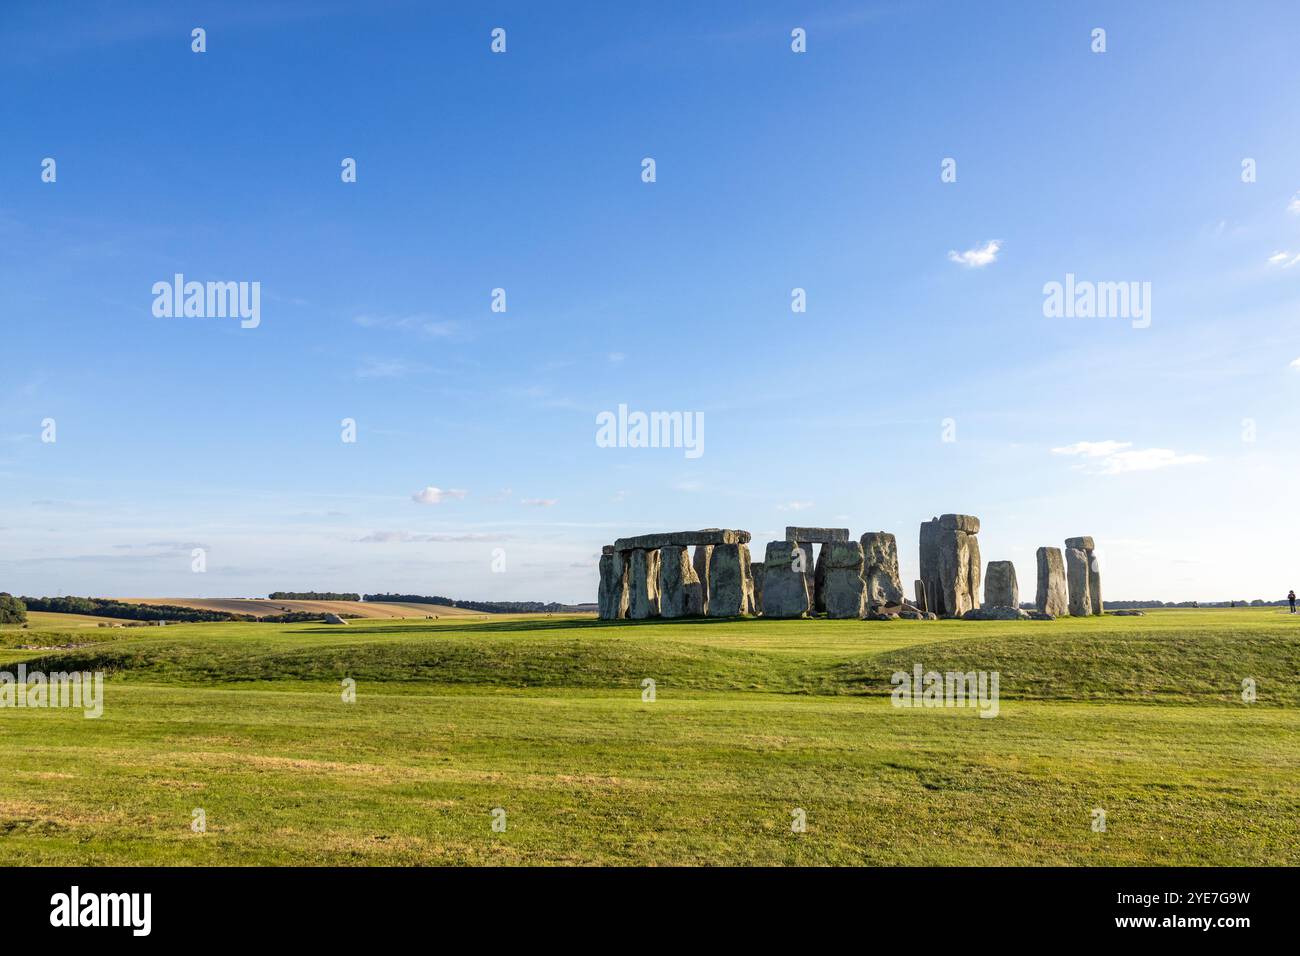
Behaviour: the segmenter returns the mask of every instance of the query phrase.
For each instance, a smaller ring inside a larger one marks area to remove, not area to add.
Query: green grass
[[[105,714],[93,721],[73,711],[0,709],[0,846],[10,863],[383,864],[1292,864],[1300,863],[1300,617],[1253,610],[1153,612],[1144,617],[1021,622],[690,621],[609,624],[578,618],[355,622],[349,625],[204,624],[24,634],[20,644],[102,643],[59,651],[24,651],[0,633],[0,668],[107,670]],[[981,720],[971,709],[900,709],[890,706],[890,674],[919,662],[928,670],[998,670],[1002,700],[998,718]],[[1106,809],[1107,833],[1090,830],[1092,809]],[[807,811],[807,833],[790,832],[795,807]],[[657,683],[657,700],[643,703],[640,684],[647,676]],[[341,679],[357,681],[357,703],[341,700]],[[189,829],[195,807],[207,811],[207,833]],[[1242,679],[1256,680],[1258,702],[1241,701]],[[507,810],[507,831],[492,832],[494,807]]]

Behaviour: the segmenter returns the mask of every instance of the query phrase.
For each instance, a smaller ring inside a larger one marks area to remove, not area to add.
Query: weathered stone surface
[[[1031,619],[1038,620],[1055,620],[1055,615],[1036,609],[1025,611]]]
[[[1113,616],[1144,616],[1144,611],[1133,609],[1122,609],[1106,612],[1106,613]]]
[[[1071,548],[1065,551],[1065,556],[1068,587],[1068,609],[1071,616],[1090,616],[1092,603],[1089,591],[1089,572],[1087,551]]]
[[[866,619],[874,621],[886,621],[899,620],[900,616],[897,612],[892,613],[881,610],[871,610],[867,612]]]
[[[848,541],[850,537],[849,528],[830,528],[786,526],[786,540],[791,542],[810,543],[824,543],[834,541]]]
[[[751,538],[749,531],[726,529],[704,529],[696,531],[689,531],[656,533],[617,539],[612,547],[619,551],[626,551],[638,549],[654,550],[667,546],[687,546],[733,544],[748,544]]]
[[[602,548],[602,555],[614,554],[616,549],[611,545],[603,545]]]
[[[749,548],[747,544],[722,544],[714,546],[709,559],[709,596],[708,617],[728,617],[752,613],[753,603]]]
[[[974,608],[967,611],[961,615],[963,620],[1026,620],[1030,617],[1029,613],[1019,608],[1007,606],[987,606],[989,607]]]
[[[700,609],[699,613],[707,615],[709,603],[709,565],[713,546],[709,545],[696,545],[693,552],[693,567],[700,584]]]
[[[870,606],[901,604],[905,597],[901,583],[898,561],[897,543],[894,534],[885,532],[866,532],[861,536],[860,545],[863,557],[863,575],[867,588],[867,601]]]
[[[985,590],[984,605],[996,607],[1007,607],[1018,608],[1020,603],[1017,577],[1013,563],[1009,561],[990,561],[987,566],[987,575],[984,586]]]
[[[915,606],[922,611],[928,611],[928,602],[924,582],[919,579],[914,580]]]
[[[867,584],[863,574],[864,561],[862,545],[856,541],[823,543],[817,564],[822,573],[817,596],[828,617],[839,619],[859,619],[864,616],[868,594]]]
[[[669,546],[660,549],[659,576],[660,606],[660,616],[666,618],[676,618],[699,613],[699,582],[691,562],[688,550],[685,546]]]
[[[1086,551],[1096,550],[1094,540],[1091,536],[1079,536],[1065,539],[1065,544],[1066,548],[1073,548]]]
[[[816,579],[816,568],[814,560],[813,544],[809,542],[798,543],[790,542],[792,548],[790,561],[794,561],[793,549],[797,548],[802,554],[798,567],[803,567],[810,605],[810,611],[815,605]]]
[[[764,563],[763,604],[765,617],[794,618],[806,616],[811,607],[808,585],[809,575],[798,571],[794,562],[795,552],[799,545],[789,541],[776,541],[767,543]]]
[[[660,554],[659,550],[634,549],[629,553],[628,570],[628,618],[633,619],[644,619],[659,616],[659,572]]]
[[[964,515],[944,515],[921,524],[920,544],[921,574],[928,610],[942,617],[959,617],[968,610],[979,607],[980,561],[978,543],[974,533],[963,531],[962,527],[979,528],[978,518]]]
[[[1064,559],[1060,549],[1053,547],[1039,547],[1036,552],[1037,562],[1037,581],[1036,604],[1037,610],[1053,616],[1059,616],[1068,613],[1068,595]]]
[[[1094,615],[1100,615],[1104,613],[1099,570],[1099,560],[1094,550],[1087,550],[1089,574],[1089,592],[1091,604],[1091,610]]]
[[[762,599],[765,562],[751,562],[751,568],[753,592],[752,601],[754,615],[763,613],[763,603]]]
[[[629,557],[625,554],[614,553],[611,548],[611,553],[602,553],[599,566],[600,572],[600,581],[598,595],[598,611],[600,619],[611,620],[627,618],[629,601],[627,566]]]
[[[960,514],[944,514],[938,519],[942,530],[951,531],[959,531],[969,534],[978,534],[980,530],[980,522],[978,517]]]

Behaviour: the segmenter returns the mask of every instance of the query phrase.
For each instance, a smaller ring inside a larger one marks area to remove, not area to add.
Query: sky
[[[705,527],[749,529],[755,559],[793,523],[896,533],[906,588],[917,575],[918,523],[946,511],[979,515],[983,559],[1015,561],[1023,599],[1033,599],[1036,547],[1093,535],[1108,599],[1278,599],[1300,582],[1294,527],[1300,456],[1300,64],[1295,3],[1123,3],[182,3],[5,3],[0,17],[0,589],[26,595],[259,596],[274,590],[397,591],[484,600],[595,601],[599,547],[627,534]],[[155,282],[259,282],[259,319],[155,315]],[[622,406],[703,420],[697,447],[601,447],[597,418]],[[1051,315],[1046,287],[1073,282],[1134,283],[1131,309],[1105,315]]]

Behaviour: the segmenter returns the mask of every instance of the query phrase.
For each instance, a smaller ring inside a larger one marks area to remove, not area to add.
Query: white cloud
[[[955,250],[950,250],[947,255],[950,261],[973,268],[980,268],[995,262],[1001,245],[1001,240],[990,240],[985,245],[970,249],[960,253]]]
[[[557,503],[558,499],[531,498],[527,499],[522,499],[520,503],[525,506],[542,507],[551,507]]]
[[[1287,208],[1288,212],[1295,215],[1300,215],[1300,192],[1298,192],[1289,200]]]
[[[627,356],[621,352],[612,352],[607,356],[610,363],[618,364],[624,361]]]
[[[401,359],[384,359],[364,358],[360,367],[354,373],[354,377],[361,380],[399,378],[415,370],[416,367]]]
[[[1101,475],[1113,475],[1136,471],[1149,471],[1175,466],[1207,462],[1208,457],[1196,454],[1178,454],[1170,449],[1155,448],[1135,449],[1133,443],[1110,440],[1095,442],[1084,441],[1053,449],[1052,453],[1097,460],[1090,466],[1078,465],[1074,468]]]
[[[445,491],[434,486],[428,486],[411,496],[413,501],[422,504],[439,504],[448,499],[462,499],[466,497],[467,491],[459,489],[450,489]]]
[[[814,503],[810,501],[793,501],[785,504],[777,505],[777,510],[784,511],[798,511],[805,510],[812,507]]]
[[[445,320],[439,320],[427,314],[417,314],[398,317],[369,314],[362,314],[354,317],[354,323],[362,327],[415,332],[429,337],[438,338],[453,336],[458,330],[457,323]]]
[[[1155,470],[1168,467],[1205,462],[1210,460],[1205,456],[1195,454],[1179,455],[1169,449],[1152,448],[1120,452],[1107,458],[1103,464],[1101,474],[1117,474],[1132,471],[1142,471]]]
[[[1268,258],[1268,263],[1274,265],[1279,265],[1283,268],[1289,268],[1300,262],[1300,253],[1293,255],[1290,251],[1282,250],[1275,253]]]
[[[1295,369],[1300,370],[1300,357],[1295,358],[1290,364],[1289,362],[1289,367]]]
[[[510,539],[509,535],[490,533],[416,533],[405,531],[377,531],[358,539],[358,543],[429,543],[438,542],[447,543],[500,541]]]
[[[1132,447],[1132,443],[1108,440],[1096,442],[1082,441],[1070,445],[1051,449],[1054,454],[1083,456],[1088,457],[1105,457]]]

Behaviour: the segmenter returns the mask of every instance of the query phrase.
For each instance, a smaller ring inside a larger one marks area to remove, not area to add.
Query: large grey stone
[[[960,514],[944,514],[939,517],[940,526],[943,530],[954,531],[959,531],[969,534],[978,534],[980,530],[980,521],[978,517]]]
[[[1064,558],[1060,549],[1053,547],[1039,547],[1036,552],[1037,562],[1037,580],[1036,607],[1038,611],[1054,616],[1060,616],[1068,613],[1068,596]]]
[[[855,541],[824,543],[817,563],[822,572],[818,594],[828,618],[845,619],[860,619],[866,614],[868,595],[867,582],[863,575],[864,559],[862,543]]]
[[[615,553],[611,548],[610,552],[602,553],[599,564],[600,574],[600,582],[598,596],[598,611],[600,619],[611,620],[621,619],[627,617],[629,601],[627,568],[629,559],[626,554]]]
[[[984,586],[985,590],[984,605],[994,607],[1005,607],[1018,608],[1020,603],[1017,577],[1013,563],[1009,561],[989,561],[987,567],[987,574]]]
[[[704,529],[696,531],[669,532],[649,534],[617,539],[613,546],[615,550],[622,551],[638,549],[653,550],[668,546],[687,546],[733,544],[747,544],[751,538],[749,531],[727,529]]]
[[[1089,591],[1092,614],[1099,615],[1104,614],[1104,604],[1102,598],[1099,561],[1094,550],[1087,551],[1089,572]]]
[[[666,618],[676,618],[699,613],[699,582],[691,562],[688,550],[685,546],[668,546],[660,549],[659,576],[660,604],[660,616]]]
[[[635,549],[630,552],[628,567],[628,592],[629,596],[628,615],[629,619],[643,619],[659,616],[659,574],[660,552],[656,550]]]
[[[920,611],[924,612],[928,611],[928,603],[924,581],[917,579],[914,581],[915,605]]]
[[[981,576],[979,547],[975,533],[961,528],[979,528],[979,520],[973,516],[948,514],[921,524],[920,544],[921,574],[929,610],[941,617],[959,617],[967,611],[980,606],[979,591]]]
[[[693,568],[700,584],[699,613],[707,616],[709,603],[709,571],[710,559],[713,548],[711,545],[695,545],[693,553]]]
[[[967,611],[962,615],[962,619],[967,620],[1026,620],[1031,618],[1029,612],[1015,607],[1007,606],[989,606],[980,608],[974,608]]]
[[[1069,597],[1068,608],[1071,616],[1090,616],[1092,608],[1092,604],[1089,589],[1089,565],[1087,552],[1074,548],[1070,548],[1065,551],[1065,556]]]
[[[791,542],[810,543],[824,543],[834,541],[848,541],[850,537],[849,528],[831,528],[786,526],[786,540]]]
[[[863,559],[863,575],[867,589],[867,601],[870,606],[901,604],[905,596],[901,585],[896,538],[891,532],[866,532],[861,536],[860,543]]]
[[[809,575],[798,570],[795,562],[799,545],[789,541],[776,541],[767,543],[763,565],[764,582],[762,586],[764,617],[791,618],[804,617],[809,611],[811,606],[808,584]]]
[[[1095,549],[1094,539],[1090,536],[1078,536],[1065,539],[1065,544],[1066,548],[1073,548],[1086,551],[1091,551]]]
[[[709,617],[729,617],[752,613],[753,603],[749,548],[747,544],[722,544],[714,546],[709,559],[709,604],[707,613]]]

